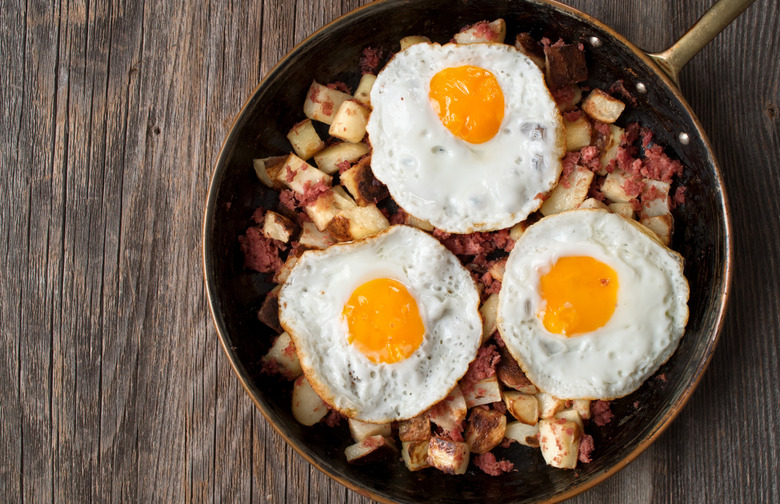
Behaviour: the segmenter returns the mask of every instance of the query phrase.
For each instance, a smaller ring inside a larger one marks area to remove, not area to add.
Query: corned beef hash
[[[684,187],[675,181],[683,170],[638,122],[618,126],[621,113],[634,100],[619,80],[608,89],[588,89],[584,45],[517,34],[513,44],[505,44],[506,26],[502,19],[466,27],[444,46],[417,35],[400,40],[400,51],[385,61],[383,49],[366,48],[360,63],[362,77],[354,91],[341,82],[312,84],[303,102],[304,119],[289,130],[292,153],[253,160],[259,181],[278,191],[278,204],[254,211],[253,224],[239,240],[247,268],[272,276],[277,285],[266,297],[257,317],[279,334],[263,359],[263,371],[292,382],[292,414],[304,425],[347,423],[354,442],[344,449],[348,461],[358,463],[401,459],[412,472],[431,467],[453,474],[465,473],[471,465],[493,476],[513,470],[513,460],[499,459],[492,450],[515,443],[539,450],[547,465],[571,469],[588,462],[598,449],[588,431],[613,420],[608,401],[632,393],[671,356],[685,330],[689,289],[680,255],[668,248],[673,228],[672,207],[684,203]]]

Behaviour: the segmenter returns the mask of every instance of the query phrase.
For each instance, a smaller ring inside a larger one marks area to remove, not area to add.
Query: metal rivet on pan
[[[597,37],[596,36],[592,36],[588,39],[590,44],[594,47],[600,47],[602,44],[601,40]]]
[[[688,145],[690,141],[689,135],[685,132],[681,132],[678,137],[680,142],[684,145]]]
[[[641,82],[638,82],[636,85],[636,89],[639,93],[643,94],[647,93],[647,88],[645,84]]]

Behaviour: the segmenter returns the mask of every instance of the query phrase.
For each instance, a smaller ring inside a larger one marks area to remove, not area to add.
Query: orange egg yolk
[[[347,322],[349,332],[348,341],[374,363],[392,363],[405,360],[419,347],[423,339],[424,329],[416,301],[402,283],[394,279],[378,278],[367,282],[356,288],[343,308],[343,315]]]
[[[474,144],[484,143],[494,137],[500,128],[504,115],[504,95],[495,77],[490,71],[475,66],[468,65],[456,67],[446,68],[434,75],[430,82],[429,100],[432,106],[442,122],[452,134],[461,139]]]
[[[543,302],[539,315],[546,329],[550,332],[567,336],[573,336],[595,330],[605,325],[614,313],[619,285],[617,273],[609,266],[591,257],[583,256],[561,257],[540,280],[540,292]]]

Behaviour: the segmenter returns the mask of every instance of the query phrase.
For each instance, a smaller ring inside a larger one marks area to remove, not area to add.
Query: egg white
[[[379,74],[371,92],[372,112],[366,128],[373,148],[372,168],[377,178],[386,184],[395,201],[407,212],[448,232],[465,233],[506,228],[524,219],[541,205],[540,196],[551,190],[560,175],[565,139],[561,116],[539,69],[531,60],[511,46],[504,44],[432,44],[420,43],[397,54]],[[491,71],[497,79],[505,98],[505,114],[498,134],[485,143],[471,144],[454,136],[443,124],[429,102],[430,81],[435,74],[444,68],[472,65]]]
[[[323,400],[346,416],[367,422],[382,423],[414,417],[445,397],[465,373],[475,356],[481,340],[481,319],[478,311],[479,295],[472,277],[455,256],[433,237],[415,228],[404,226],[395,226],[366,240],[335,245],[325,250],[305,252],[294,266],[279,295],[280,321],[293,340],[306,377]],[[392,364],[374,363],[349,343],[347,323],[342,316],[343,307],[354,290],[365,282],[377,278],[393,278],[404,283],[416,301],[425,329],[423,340],[418,349],[407,359]]]
[[[575,210],[546,217],[528,228],[518,241],[510,254],[499,297],[498,326],[502,339],[532,382],[545,392],[562,399],[612,399],[632,393],[671,356],[684,332],[688,317],[689,286],[683,274],[683,257],[664,246],[636,222],[604,210]],[[537,314],[542,302],[539,292],[540,277],[562,256],[590,256],[612,267],[618,275],[618,298],[614,313],[608,322],[597,330],[569,338],[547,331]]]

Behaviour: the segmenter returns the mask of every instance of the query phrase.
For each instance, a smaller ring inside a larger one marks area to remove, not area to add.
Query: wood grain
[[[241,106],[265,74],[300,41],[339,15],[366,4],[367,0],[258,0],[251,2],[0,1],[0,385],[0,500],[7,502],[370,502],[321,474],[293,451],[262,417],[240,385],[220,347],[208,310],[201,268],[201,223],[208,183],[221,143]],[[669,429],[629,467],[572,502],[779,502],[778,472],[780,297],[780,52],[780,5],[772,0],[759,0],[689,63],[681,75],[681,88],[709,135],[731,201],[735,272],[729,311],[719,346],[697,391]],[[659,51],[673,42],[706,10],[711,0],[686,0],[682,2],[573,0],[566,2],[598,18],[641,47]]]

